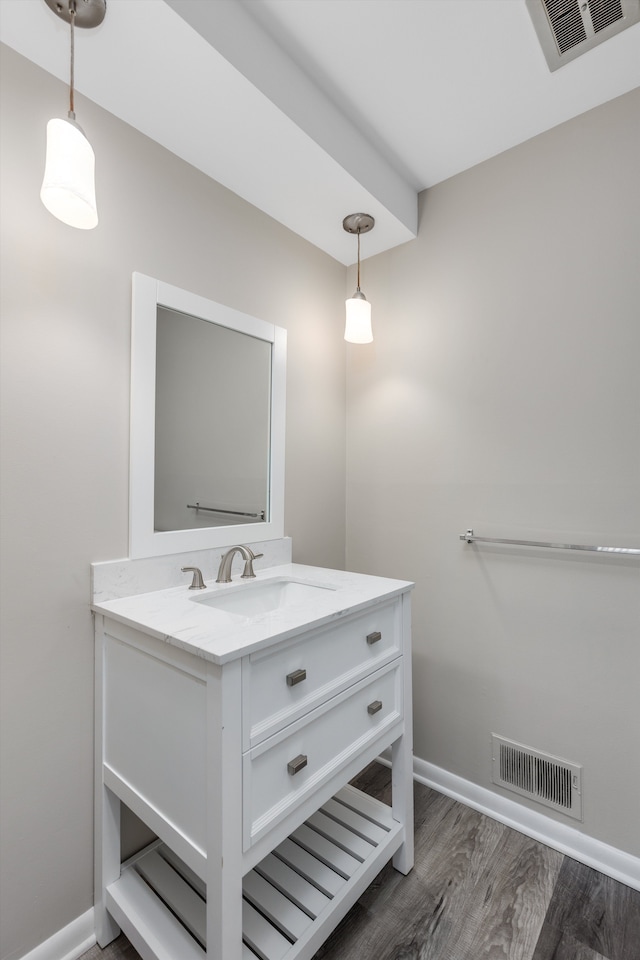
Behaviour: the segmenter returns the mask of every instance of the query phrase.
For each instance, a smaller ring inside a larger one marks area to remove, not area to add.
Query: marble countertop
[[[229,584],[209,584],[205,590],[191,590],[185,585],[92,604],[94,612],[122,623],[216,663],[222,664],[298,634],[302,631],[327,624],[379,602],[388,600],[412,589],[413,584],[409,582],[292,563],[256,570],[256,579],[244,582],[238,577]],[[240,598],[243,591],[250,591],[253,585],[264,585],[277,580],[288,580],[325,588],[289,605],[251,616],[206,605],[203,601],[216,596],[224,599],[234,594]]]

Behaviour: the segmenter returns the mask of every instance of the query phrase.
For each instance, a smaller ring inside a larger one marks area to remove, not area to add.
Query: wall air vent
[[[634,24],[640,22],[640,0],[525,0],[550,70],[553,71]]]
[[[492,739],[492,782],[563,813],[578,820],[582,820],[582,767],[538,751],[493,734]]]

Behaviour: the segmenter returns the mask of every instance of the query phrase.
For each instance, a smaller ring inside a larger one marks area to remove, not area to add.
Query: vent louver
[[[591,20],[595,34],[599,32],[606,27],[622,19],[624,15],[622,9],[621,0],[591,0],[587,7],[591,15]]]
[[[566,814],[576,819],[582,820],[582,767],[492,734],[492,782]]]
[[[550,70],[554,70],[600,44],[640,20],[640,0],[525,0]]]
[[[564,53],[586,39],[587,35],[581,14],[580,7],[576,0],[543,0],[554,36],[560,53]]]

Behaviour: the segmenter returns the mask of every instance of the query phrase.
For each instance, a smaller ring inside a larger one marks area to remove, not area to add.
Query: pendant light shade
[[[349,342],[362,344],[372,342],[373,338],[371,322],[371,305],[359,289],[346,302],[346,319],[344,339]]]
[[[44,206],[57,218],[68,225],[81,229],[93,229],[98,223],[94,180],[95,158],[94,152],[80,127],[71,120],[53,119],[47,123],[47,145],[44,177],[40,195]]]
[[[59,17],[70,24],[70,61],[69,110],[67,119],[51,119],[47,125],[47,144],[44,177],[40,193],[43,204],[56,218],[72,227],[85,230],[94,228],[98,223],[95,189],[95,154],[80,126],[76,122],[74,107],[74,78],[75,56],[74,27],[93,28],[101,23],[106,13],[106,0],[83,0],[78,7],[77,0],[44,0],[48,7]]]
[[[360,344],[369,343],[373,341],[371,321],[371,305],[367,300],[360,288],[360,234],[368,232],[372,229],[375,223],[374,218],[367,214],[358,213],[347,216],[343,221],[343,227],[347,232],[356,234],[358,239],[357,258],[357,288],[352,297],[346,300],[346,319],[344,339],[349,342]]]

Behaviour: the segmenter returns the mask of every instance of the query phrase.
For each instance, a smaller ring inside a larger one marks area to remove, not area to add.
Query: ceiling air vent
[[[640,22],[640,0],[525,0],[549,67],[553,71],[634,24]]]

